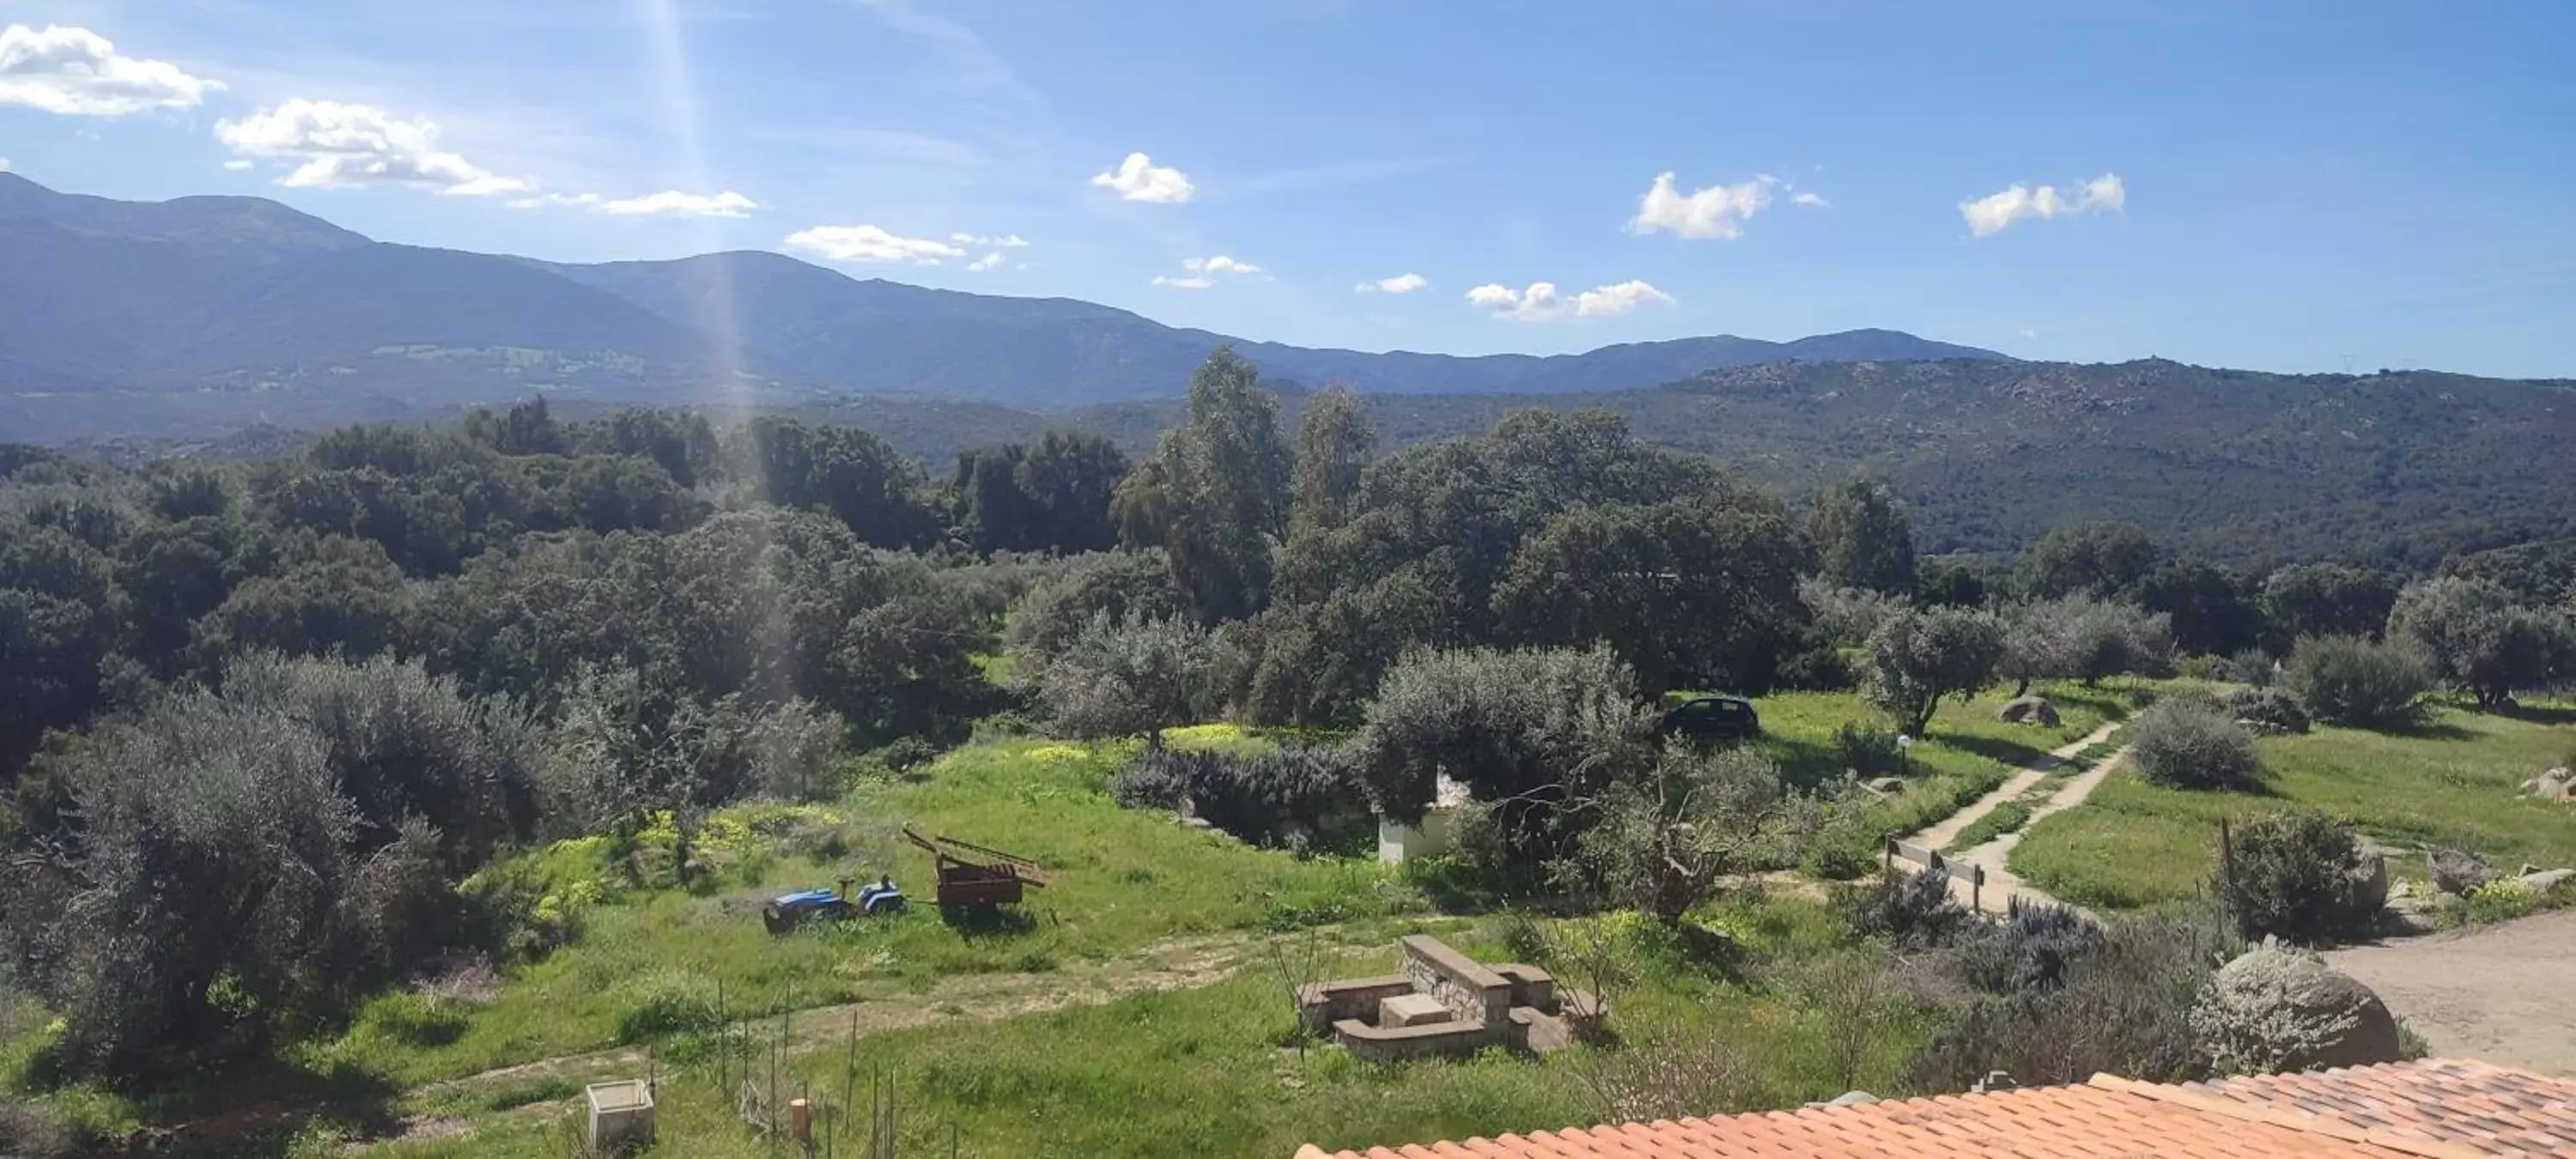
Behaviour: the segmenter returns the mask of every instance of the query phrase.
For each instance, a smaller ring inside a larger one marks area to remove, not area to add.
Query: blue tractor
[[[851,879],[841,879],[838,889],[818,888],[791,892],[777,896],[764,905],[762,912],[764,925],[773,935],[789,932],[816,918],[840,919],[860,915],[871,916],[900,913],[906,909],[905,897],[887,876],[851,892]]]

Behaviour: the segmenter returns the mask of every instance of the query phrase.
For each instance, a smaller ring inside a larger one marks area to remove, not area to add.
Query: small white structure
[[[1379,857],[1382,864],[1398,864],[1409,859],[1434,856],[1447,852],[1455,843],[1457,811],[1470,800],[1467,787],[1440,773],[1436,783],[1435,799],[1418,826],[1409,826],[1384,816],[1379,819]]]
[[[655,1105],[651,1084],[641,1080],[621,1080],[587,1085],[586,1092],[588,1115],[588,1143],[593,1153],[610,1154],[650,1147],[655,1139]]]

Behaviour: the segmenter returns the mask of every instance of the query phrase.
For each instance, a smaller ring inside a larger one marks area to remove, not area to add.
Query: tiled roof
[[[2365,1130],[2398,1133],[2467,1146],[2484,1155],[2536,1155],[2576,1157],[2576,1083],[2470,1060],[2433,1060],[2412,1064],[2331,1070],[2326,1072],[2231,1078],[2182,1085],[2179,1090]]]
[[[1553,1131],[1328,1154],[1315,1147],[1302,1148],[1297,1159],[1672,1159],[1725,1156],[1746,1159],[1825,1159],[1889,1155],[1912,1159],[2099,1157],[2105,1159],[2261,1159],[2303,1157],[2394,1159],[2478,1159],[2509,1155],[2576,1157],[2576,1084],[2474,1062],[2436,1061],[2171,1086],[2099,1076],[2087,1084]]]

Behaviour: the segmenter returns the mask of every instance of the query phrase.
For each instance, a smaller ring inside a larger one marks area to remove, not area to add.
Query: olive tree
[[[1864,694],[1871,703],[1888,712],[1903,731],[1921,736],[1944,698],[1966,700],[1993,683],[2006,649],[2002,623],[1992,613],[1956,608],[1937,608],[1928,610],[1910,610],[1889,617],[1869,636]]]
[[[1706,754],[1676,743],[1667,745],[1654,761],[1615,777],[1588,798],[1573,803],[1583,820],[1568,855],[1558,863],[1558,877],[1614,906],[1637,909],[1667,926],[1677,926],[1691,910],[1717,897],[1729,882],[1745,873],[1795,862],[1804,840],[1822,826],[1823,812],[1815,798],[1785,790],[1778,765],[1749,748],[1729,748]]]
[[[1101,611],[1046,666],[1036,679],[1037,699],[1061,734],[1086,738],[1144,734],[1159,748],[1161,730],[1214,716],[1219,709],[1232,650],[1216,633],[1183,617],[1147,618],[1134,613],[1116,619]]]
[[[2576,673],[2576,633],[2566,617],[2553,610],[2524,606],[2506,589],[2490,580],[2444,577],[2408,586],[2397,598],[2388,621],[2388,636],[2419,645],[2442,681],[2472,694],[2481,709],[2492,710],[2505,703],[2515,690],[2539,686]]]

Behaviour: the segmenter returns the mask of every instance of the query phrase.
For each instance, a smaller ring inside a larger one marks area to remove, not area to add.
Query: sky
[[[1549,353],[1718,332],[1771,339],[1878,326],[2035,358],[2093,362],[2148,357],[2284,372],[2419,367],[2508,376],[2576,375],[2576,3],[2130,0],[1664,3],[1217,0],[1096,3],[880,0],[0,0],[0,165],[57,189],[135,200],[218,192],[270,197],[381,240],[586,262],[766,248],[864,276],[983,293],[1080,298],[1245,338],[1369,350]]]

